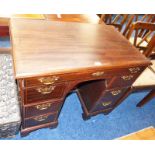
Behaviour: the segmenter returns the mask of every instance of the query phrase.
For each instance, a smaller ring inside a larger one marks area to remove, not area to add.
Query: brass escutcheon
[[[44,110],[48,109],[51,105],[51,103],[48,103],[39,105],[34,106],[36,107],[36,109],[40,110]]]
[[[122,76],[121,78],[126,81],[132,80],[131,79],[135,76],[131,75],[125,75],[127,76]]]
[[[52,84],[56,82],[55,81],[59,80],[59,77],[57,76],[51,76],[53,77],[49,77],[39,78],[38,81],[46,85]]]
[[[111,104],[113,102],[110,101],[106,101],[108,102],[104,102],[103,101],[102,106],[107,106]]]
[[[113,90],[115,91],[111,91],[111,93],[114,97],[115,96],[121,93],[121,90]]]
[[[136,68],[129,68],[129,71],[132,73],[136,73],[140,71],[140,68],[138,67],[134,67]]]
[[[49,117],[47,116],[38,116],[33,118],[34,120],[39,122],[44,121]]]
[[[92,76],[96,77],[104,75],[104,74],[103,70],[102,72],[98,72],[92,73]]]
[[[41,87],[36,89],[38,92],[44,95],[47,94],[49,94],[54,90],[56,86],[48,86],[46,87]]]

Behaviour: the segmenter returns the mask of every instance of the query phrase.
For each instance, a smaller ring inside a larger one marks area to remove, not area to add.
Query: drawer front
[[[42,115],[33,117],[28,119],[24,119],[24,121],[22,127],[25,128],[31,127],[44,124],[56,121],[57,117],[57,114],[50,114],[48,115]]]
[[[94,79],[99,79],[106,78],[110,76],[117,75],[122,75],[122,73],[131,74],[131,73],[133,74],[141,72],[142,68],[143,67],[134,67],[132,68],[118,69],[108,70],[98,69],[94,71],[95,70],[87,70],[87,72],[78,72],[62,74],[53,75],[49,76],[39,77],[32,78],[28,78],[24,80],[24,87],[31,87],[39,85],[48,85],[62,82],[67,81],[85,79],[89,80]]]
[[[97,79],[104,78],[111,75],[109,74],[111,73],[106,74],[102,71],[97,71],[95,72],[83,73],[83,74],[79,72],[80,73],[68,74],[55,76],[47,77],[36,78],[24,80],[24,87],[32,87],[38,85],[47,85],[57,83],[68,81],[77,80],[81,80],[79,79],[86,80],[84,79],[88,80]]]
[[[24,109],[23,108],[25,116],[23,116],[27,118],[30,117],[36,116],[38,115],[42,115],[48,113],[55,113],[59,111],[62,105],[62,101],[60,102],[52,102],[54,103],[50,102],[44,103],[31,106],[23,107]]]
[[[136,80],[139,75],[140,74],[128,74],[124,75],[115,77],[113,81],[107,88],[108,89],[110,89],[118,87],[128,87],[132,85],[135,80]]]
[[[126,73],[131,74],[139,74],[147,67],[141,67],[143,66],[139,67],[132,67],[128,68],[128,72]]]
[[[98,111],[104,110],[108,109],[107,110],[112,108],[118,100],[119,99],[124,95],[127,90],[127,88],[122,88],[124,89],[115,89],[108,91],[105,92],[99,102],[98,102],[93,110],[93,112]]]
[[[53,85],[42,86],[38,87],[28,88],[24,90],[25,94],[26,101],[25,104],[29,104],[37,102],[44,102],[48,100],[50,100],[59,99],[63,97],[65,90],[65,89],[67,86],[67,84],[63,84],[65,83],[61,84]]]

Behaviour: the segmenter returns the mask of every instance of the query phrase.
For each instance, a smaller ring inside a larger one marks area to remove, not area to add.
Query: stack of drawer
[[[83,85],[80,86],[78,90],[78,95],[81,101],[82,107],[84,112],[83,114],[83,118],[85,119],[89,119],[91,115],[92,116],[101,113],[107,114],[113,110],[120,102],[122,97],[127,93],[130,88],[132,84],[144,69],[143,67],[133,67],[135,68],[131,68],[122,70],[115,72],[113,72],[113,76],[110,77],[112,78],[108,78],[103,80],[99,80],[88,82]],[[98,76],[99,74],[101,72],[98,72]],[[104,79],[104,74],[103,77]]]
[[[44,127],[53,127],[57,126],[58,122],[58,116],[63,103],[63,101],[65,90],[67,86],[67,82],[61,82],[57,76],[51,76],[49,77],[33,78],[21,80],[19,81],[20,91],[22,103],[22,132],[26,134],[25,132],[37,129]]]

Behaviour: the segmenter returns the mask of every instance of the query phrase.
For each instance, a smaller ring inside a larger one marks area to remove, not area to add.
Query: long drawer
[[[24,79],[23,87],[31,87],[41,85],[47,85],[51,84],[60,83],[66,81],[76,80],[83,79],[91,80],[96,79],[101,79],[109,77],[107,76],[116,75],[129,74],[133,74],[138,73],[142,71],[144,67],[130,67],[132,68],[120,69],[115,69],[111,70],[105,69],[107,70],[100,69],[93,71],[95,70],[89,70],[86,72],[78,72],[62,74],[58,74],[47,76],[40,77],[28,78]]]

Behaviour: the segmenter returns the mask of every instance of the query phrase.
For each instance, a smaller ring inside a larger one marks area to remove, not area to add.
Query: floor
[[[155,140],[155,128],[153,127],[147,127],[149,128],[145,128],[136,132],[130,134],[122,137],[118,139],[121,140]]]

